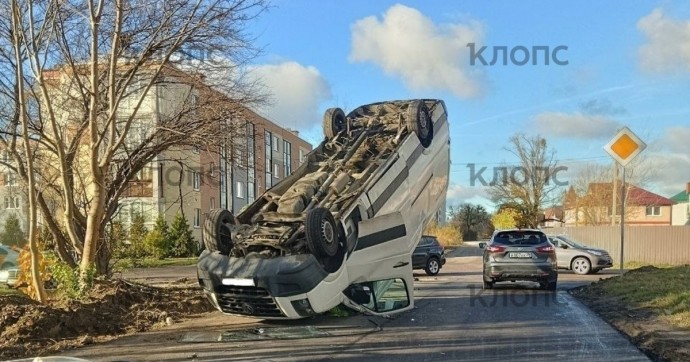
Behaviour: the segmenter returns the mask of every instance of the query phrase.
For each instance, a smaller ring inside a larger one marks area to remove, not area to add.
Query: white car
[[[448,185],[450,141],[446,107],[443,101],[426,99],[375,103],[359,107],[347,115],[338,107],[327,110],[324,117],[325,140],[307,156],[307,161],[292,174],[267,191],[236,217],[226,210],[213,210],[204,222],[203,237],[206,249],[200,255],[197,266],[199,282],[214,306],[222,312],[271,319],[298,319],[325,312],[342,303],[367,314],[384,315],[413,308],[413,285],[411,255],[427,223],[436,216],[445,199]]]
[[[17,261],[19,253],[8,246],[0,244],[0,270],[12,268],[17,266]]]
[[[12,268],[0,270],[0,284],[4,284],[10,287],[12,287],[16,284],[19,274],[19,269],[15,267]]]

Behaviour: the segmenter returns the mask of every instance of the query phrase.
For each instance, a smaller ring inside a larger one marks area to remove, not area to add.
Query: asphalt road
[[[567,293],[567,289],[613,275],[614,271],[588,276],[578,276],[566,271],[559,273],[559,290],[555,293],[541,291],[532,283],[498,284],[493,291],[481,290],[481,261],[478,247],[472,244],[453,251],[438,276],[432,277],[416,272],[415,309],[391,319],[364,317],[323,317],[291,322],[267,322],[212,313],[205,317],[172,325],[160,330],[124,338],[111,342],[68,352],[63,355],[102,361],[196,360],[201,361],[347,361],[351,360],[396,361],[642,361],[649,360],[626,339]],[[178,267],[173,274],[170,270],[146,271],[142,276],[135,272],[128,276],[156,282],[194,277],[193,268]]]

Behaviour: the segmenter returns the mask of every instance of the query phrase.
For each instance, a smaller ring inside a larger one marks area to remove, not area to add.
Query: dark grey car
[[[495,232],[488,245],[484,243],[478,244],[484,249],[483,260],[483,284],[485,289],[491,289],[496,282],[511,281],[530,281],[539,282],[541,289],[556,290],[557,284],[557,260],[554,246],[549,241],[546,235],[541,230],[525,229],[517,229],[513,230],[504,230]]]
[[[439,242],[435,236],[423,235],[412,254],[413,269],[424,269],[428,275],[436,275],[440,270],[446,261],[444,247]]]
[[[605,268],[613,267],[612,258],[606,250],[589,247],[563,235],[556,236],[549,236],[550,241],[556,248],[556,252],[559,268],[572,270],[574,273],[583,275],[597,272]]]

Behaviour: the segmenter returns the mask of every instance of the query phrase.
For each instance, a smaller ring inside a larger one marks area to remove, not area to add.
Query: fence
[[[625,226],[624,258],[626,262],[633,261],[657,265],[664,264],[679,265],[690,264],[690,226]],[[562,227],[543,229],[548,235],[564,234],[589,246],[608,250],[616,264],[620,261],[620,226],[582,226],[580,227]]]

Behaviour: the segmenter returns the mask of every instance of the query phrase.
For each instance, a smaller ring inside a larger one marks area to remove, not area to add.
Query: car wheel
[[[306,218],[306,233],[307,245],[311,253],[318,257],[331,257],[337,254],[339,238],[335,220],[329,210],[320,206],[309,211]]]
[[[438,259],[434,257],[432,257],[428,259],[426,264],[425,269],[426,274],[431,275],[437,275],[439,272],[441,268],[440,263]]]
[[[344,112],[341,108],[330,108],[326,110],[323,119],[323,126],[324,134],[327,139],[330,139],[334,137],[340,132],[345,129],[346,125],[346,118]]]
[[[494,284],[495,283],[491,282],[484,281],[483,284],[483,289],[492,289]]]
[[[218,252],[224,255],[228,255],[232,249],[233,245],[231,230],[231,225],[236,224],[235,219],[231,212],[225,209],[213,209],[204,222],[204,226],[202,230],[202,236],[203,244],[210,252]]]
[[[572,269],[574,273],[581,275],[585,275],[589,273],[591,269],[591,265],[590,261],[586,258],[582,257],[577,257],[572,261],[571,265],[571,269]]]
[[[420,100],[410,105],[407,111],[407,125],[408,129],[416,134],[420,142],[424,148],[429,147],[433,138],[433,125],[429,111],[424,102]]]

